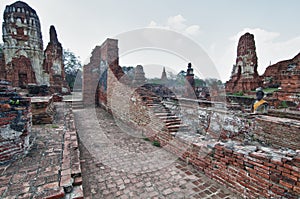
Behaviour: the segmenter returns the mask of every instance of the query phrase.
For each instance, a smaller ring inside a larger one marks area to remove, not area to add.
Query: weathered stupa
[[[257,69],[258,66],[257,61],[256,48],[255,44],[254,35],[249,33],[247,33],[240,37],[238,44],[236,63],[233,67],[230,80],[226,84],[226,91],[229,92],[249,91],[261,86],[262,82],[258,74]]]
[[[166,82],[168,80],[167,77],[165,69],[165,67],[163,67],[163,71],[161,76],[161,80],[162,82]]]
[[[146,81],[145,74],[143,68],[143,66],[141,65],[137,65],[135,69],[135,75],[133,80],[133,84],[136,85],[141,86],[139,85],[143,85]]]

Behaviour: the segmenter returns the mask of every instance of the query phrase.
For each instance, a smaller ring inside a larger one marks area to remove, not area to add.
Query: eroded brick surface
[[[135,134],[124,133],[116,124],[111,116],[102,109],[97,109],[98,120],[89,120],[94,117],[95,110],[89,109],[82,109],[78,110],[74,110],[76,125],[80,139],[81,164],[82,170],[83,186],[85,198],[239,198],[230,192],[224,187],[212,181],[203,174],[198,171],[191,166],[175,158],[168,164],[160,167],[151,163],[151,160],[147,159],[148,155],[156,154],[156,157],[170,157],[174,156],[161,148],[154,147],[150,142],[144,140]],[[135,159],[135,156],[140,158],[144,157],[146,159]],[[111,151],[106,151],[108,147]],[[159,160],[163,162],[164,158]],[[97,127],[96,123],[100,124]],[[134,156],[129,154],[136,154]]]
[[[63,134],[61,125],[57,128],[39,126],[32,129],[36,134],[36,140],[34,146],[27,156],[6,166],[1,166],[0,184],[1,196],[3,198],[39,198],[60,192],[59,183],[59,177],[60,163],[62,156],[62,142]]]
[[[81,168],[80,170],[79,155],[77,140],[74,123],[71,110],[67,104],[61,102],[55,104],[56,113],[54,123],[45,125],[33,126],[32,132],[35,138],[34,144],[27,156],[8,165],[4,165],[0,166],[0,198],[64,198],[83,198],[82,189]],[[66,181],[70,181],[69,185]]]

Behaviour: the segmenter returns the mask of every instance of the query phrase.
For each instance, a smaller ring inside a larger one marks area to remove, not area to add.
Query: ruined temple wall
[[[247,146],[237,143],[227,142],[229,143],[212,143],[206,146],[194,144],[180,157],[200,170],[213,179],[227,186],[235,192],[249,198],[256,198],[260,197],[269,198],[278,198],[282,197],[291,198],[297,198],[300,192],[300,153],[289,154],[288,151],[275,151],[268,148],[252,146]],[[168,150],[176,152],[178,147],[174,146]]]
[[[253,144],[245,143],[244,137],[239,135],[249,132],[251,130],[261,130],[268,125],[276,137],[276,140],[288,136],[289,129],[283,129],[281,125],[270,120],[259,123],[262,118],[247,118],[242,115],[229,114],[223,111],[215,109],[200,109],[194,116],[195,110],[191,104],[181,106],[182,112],[186,112],[190,117],[199,118],[198,124],[207,129],[207,133],[213,138],[217,134],[217,136],[226,142],[221,142],[216,139],[212,139],[197,141],[200,135],[188,133],[187,140],[178,133],[174,136],[158,127],[162,124],[151,112],[144,102],[143,97],[139,92],[135,92],[136,89],[126,86],[114,78],[113,87],[114,93],[111,98],[115,100],[107,103],[111,112],[116,120],[120,119],[128,125],[136,129],[140,129],[138,136],[145,136],[160,143],[163,148],[175,154],[183,160],[193,165],[211,178],[227,186],[237,193],[250,198],[256,198],[260,197],[271,198],[285,197],[290,198],[295,198],[300,192],[300,155],[299,150],[284,149],[277,149],[272,146],[264,147],[258,144],[257,139],[260,139],[254,136]],[[207,128],[208,115],[215,119],[210,119],[210,124],[212,126]],[[132,133],[132,135],[137,136],[133,131],[129,131],[125,128],[126,133]],[[279,137],[283,130],[287,132]],[[296,133],[296,127],[291,131]],[[189,123],[189,125],[195,125],[196,123]],[[222,121],[222,124],[218,124],[218,121]],[[283,140],[287,143],[291,140]],[[265,123],[265,127],[260,125]],[[248,135],[252,136],[253,132]],[[217,133],[221,131],[221,135]]]
[[[133,127],[133,129],[139,129],[141,134],[143,133],[148,134],[148,136],[152,137],[159,133],[159,132],[163,130],[164,126],[160,120],[156,117],[155,117],[154,113],[150,111],[145,102],[149,96],[144,96],[144,97],[140,95],[139,87],[135,87],[131,85],[118,80],[113,71],[110,68],[108,71],[108,85],[107,104],[106,108],[111,112],[115,119],[122,120],[125,124]]]
[[[85,105],[95,105],[96,101],[94,100],[96,99],[95,97],[97,90],[99,78],[99,70],[101,55],[101,50],[99,46],[96,46],[91,55],[89,63],[83,67],[83,101]]]
[[[256,127],[253,134],[254,135],[254,139],[260,140],[269,145],[270,145],[275,148],[288,148],[294,150],[300,150],[300,121],[291,119],[274,117],[268,116],[260,116],[255,119]]]
[[[20,100],[21,106],[18,106],[18,109],[11,106],[11,108],[5,108],[4,104],[8,104],[11,95],[2,93],[0,97],[1,112],[0,123],[0,164],[8,163],[23,156],[27,154],[30,149],[31,145],[31,141],[30,140],[31,136],[32,116],[30,103],[30,99],[24,99]],[[18,114],[20,114],[20,118],[18,120]]]
[[[264,86],[272,86],[276,85],[281,87],[283,92],[290,93],[300,92],[300,53],[298,53],[295,57],[289,60],[281,61],[275,64],[271,65],[267,67],[264,74],[263,73],[264,82],[265,82]]]
[[[112,39],[108,39],[100,46],[96,46],[92,53],[89,64],[85,65],[83,68],[83,98],[84,104],[88,105],[97,104],[101,105],[105,107],[107,106],[107,101],[108,83],[108,68],[111,68],[111,72],[114,76],[118,77],[118,72],[119,74],[121,69],[118,63],[118,44],[117,40]]]

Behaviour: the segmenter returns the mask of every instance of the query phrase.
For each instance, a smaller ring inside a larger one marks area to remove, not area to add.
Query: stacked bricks
[[[32,117],[31,112],[30,99],[21,98],[17,93],[6,91],[0,93],[0,146],[0,164],[8,163],[27,154],[30,149],[31,145],[31,135]],[[19,105],[13,105],[9,103],[12,98],[19,98]]]
[[[257,128],[255,128],[254,133],[254,138],[263,141],[267,144],[273,147],[278,148],[282,147],[287,148],[289,148],[295,150],[300,149],[300,121],[292,119],[267,116],[259,116],[261,117],[256,117],[256,120],[255,120]]]
[[[252,146],[245,146],[237,142],[220,143],[200,144],[193,143],[193,144],[186,143],[176,138],[177,143],[170,139],[169,143],[164,148],[177,155],[183,160],[193,165],[199,170],[203,171],[206,175],[231,189],[231,190],[248,198],[256,198],[260,197],[269,198],[278,198],[282,197],[289,198],[297,198],[300,193],[300,152],[295,152],[278,150],[278,151],[269,148]],[[161,134],[157,134],[157,136],[161,136]],[[163,137],[164,141],[167,137]]]
[[[64,141],[63,158],[62,163],[61,174],[60,187],[63,187],[65,194],[74,199],[79,199],[83,198],[82,178],[81,174],[80,159],[80,153],[78,145],[77,134],[75,127],[74,118],[74,116],[72,112],[68,112],[66,116],[66,124],[65,124],[68,130],[68,131],[65,132],[64,137]]]

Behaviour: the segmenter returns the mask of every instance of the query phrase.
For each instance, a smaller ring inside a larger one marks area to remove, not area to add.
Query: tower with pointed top
[[[185,85],[186,89],[185,96],[186,97],[192,98],[195,97],[195,83],[193,70],[192,65],[190,62],[188,65],[188,69],[187,69]]]
[[[163,67],[163,71],[161,76],[161,80],[162,82],[166,82],[168,80],[167,77],[165,69],[165,67]]]

